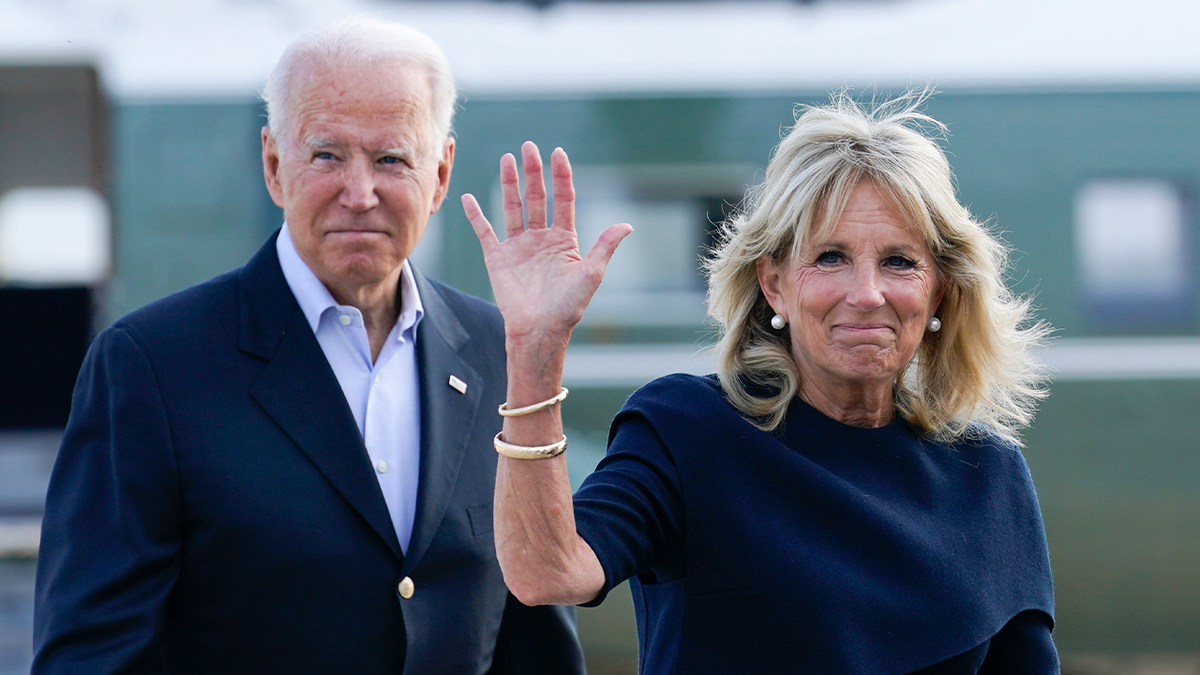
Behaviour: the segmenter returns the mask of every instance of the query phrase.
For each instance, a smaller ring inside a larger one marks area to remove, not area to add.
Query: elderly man
[[[358,19],[339,22],[301,38],[287,49],[264,91],[270,122],[262,137],[267,187],[287,223],[244,267],[146,307],[118,321],[96,339],[78,381],[70,420],[48,494],[37,580],[34,673],[582,673],[582,662],[569,609],[524,607],[508,594],[495,559],[491,507],[496,464],[492,443],[505,390],[503,326],[496,308],[423,277],[406,261],[448,189],[455,145],[449,133],[456,92],[444,56],[430,38],[405,27]]]

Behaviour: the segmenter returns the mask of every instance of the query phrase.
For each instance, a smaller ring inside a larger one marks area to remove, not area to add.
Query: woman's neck
[[[885,426],[894,419],[895,409],[892,388],[889,383],[883,386],[866,386],[859,383],[818,383],[809,379],[801,380],[799,397],[815,409],[834,420],[846,425],[864,428],[873,428]]]

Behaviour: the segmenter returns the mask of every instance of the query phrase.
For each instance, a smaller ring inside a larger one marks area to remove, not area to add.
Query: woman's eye
[[[889,267],[895,269],[910,269],[915,267],[915,262],[906,257],[898,255],[894,255],[889,257],[885,260],[885,264]]]
[[[822,266],[833,265],[841,262],[844,260],[844,256],[840,252],[834,251],[826,251],[818,255],[815,260],[815,264]]]

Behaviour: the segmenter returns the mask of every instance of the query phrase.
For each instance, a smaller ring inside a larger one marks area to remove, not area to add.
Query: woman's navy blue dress
[[[715,378],[674,375],[655,381],[633,394],[613,423],[608,454],[574,497],[577,529],[599,557],[607,582],[595,605],[617,584],[630,578],[637,614],[642,674],[751,674],[792,673],[872,675],[990,673],[1058,673],[1058,659],[1051,639],[1053,592],[1044,528],[1028,470],[1018,449],[993,435],[948,445],[926,441],[902,420],[872,430],[834,422],[797,398],[778,431],[768,434],[752,426],[726,400]]]

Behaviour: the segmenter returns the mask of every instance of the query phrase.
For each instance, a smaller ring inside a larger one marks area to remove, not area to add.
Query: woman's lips
[[[883,331],[894,332],[890,326],[878,324],[861,325],[851,324],[839,324],[834,327],[839,328],[844,330],[860,332],[872,332]]]
[[[890,343],[895,340],[896,332],[890,326],[878,324],[863,325],[847,324],[834,325],[835,332],[840,335],[840,339],[852,344],[856,343],[882,345]]]

